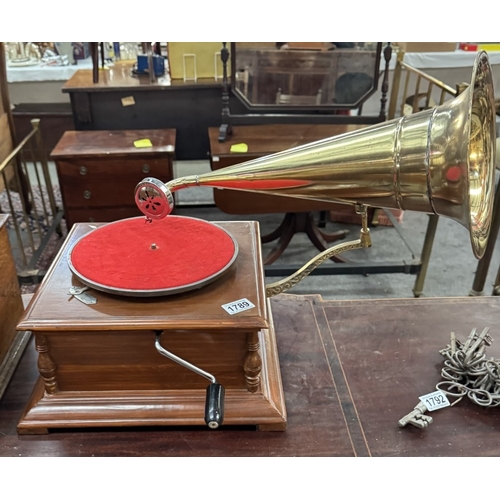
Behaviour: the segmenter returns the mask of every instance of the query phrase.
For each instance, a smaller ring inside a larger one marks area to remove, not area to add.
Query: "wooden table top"
[[[88,157],[94,158],[115,156],[138,157],[175,155],[176,129],[146,129],[144,130],[126,130],[66,131],[62,136],[51,153],[51,159],[58,159],[75,157],[79,158]],[[133,142],[142,139],[148,139],[153,143],[151,147],[136,147]]]
[[[158,90],[170,90],[193,88],[221,87],[222,83],[212,78],[208,78],[198,79],[197,82],[189,81],[185,82],[180,79],[171,79],[169,75],[158,77],[154,82],[150,82],[149,75],[133,75],[132,70],[133,64],[129,62],[127,63],[117,63],[112,67],[108,69],[99,69],[99,83],[93,83],[93,75],[91,69],[85,69],[77,70],[71,78],[62,86],[62,93],[79,92],[101,92],[121,90],[145,91]]]
[[[480,407],[467,400],[432,413],[434,421],[425,431],[411,426],[399,429],[397,422],[419,402],[418,397],[433,391],[444,362],[438,351],[449,343],[450,332],[455,331],[458,339],[465,339],[472,328],[490,326],[494,343],[486,352],[488,356],[500,358],[500,339],[495,327],[500,313],[500,300],[496,297],[433,298],[374,300],[323,301],[320,296],[300,296],[284,294],[271,299],[288,415],[288,430],[281,432],[258,432],[249,427],[217,430],[186,428],[154,428],[127,430],[61,430],[45,436],[17,436],[16,426],[38,374],[34,346],[29,346],[0,405],[0,456],[283,456],[500,456],[500,414],[498,408]]]
[[[217,156],[221,157],[226,156],[261,156],[274,153],[326,138],[366,128],[368,126],[359,124],[305,125],[275,124],[273,125],[241,126],[234,126],[232,133],[225,142],[218,142],[219,128],[215,127],[209,128],[210,147],[212,157]],[[231,146],[239,143],[244,143],[248,145],[248,153],[230,153]]]

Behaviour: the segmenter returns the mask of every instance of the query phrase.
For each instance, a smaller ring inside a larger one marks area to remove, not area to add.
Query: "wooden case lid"
[[[56,258],[17,327],[18,330],[46,331],[57,332],[73,331],[177,329],[194,330],[253,331],[268,327],[265,291],[258,223],[254,221],[242,222],[214,222],[231,233],[237,242],[239,249],[237,258],[230,270],[219,279],[201,289],[173,296],[150,298],[122,297],[95,290],[88,290],[99,301],[94,305],[85,305],[69,295],[69,287],[83,285],[72,273],[68,264],[68,254],[77,240],[92,229],[87,223],[78,223],[74,225],[63,247]],[[234,315],[228,314],[221,306],[244,298],[256,306]]]

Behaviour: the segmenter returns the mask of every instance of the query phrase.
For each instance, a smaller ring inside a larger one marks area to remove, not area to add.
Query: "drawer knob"
[[[85,190],[83,194],[84,199],[88,200],[89,199],[91,198],[91,192],[89,190]]]
[[[150,172],[150,166],[146,164],[145,163],[142,167],[142,172],[146,174]]]
[[[86,175],[88,171],[88,170],[85,166],[81,166],[79,170],[80,174],[82,175]]]

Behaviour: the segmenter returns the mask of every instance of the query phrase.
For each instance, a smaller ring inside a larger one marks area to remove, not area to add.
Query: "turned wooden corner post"
[[[262,368],[262,359],[260,353],[260,345],[259,332],[252,332],[247,334],[247,344],[248,352],[244,364],[244,368],[246,383],[248,391],[253,393],[258,391],[260,387],[260,376]]]
[[[38,362],[38,369],[44,382],[45,389],[48,394],[54,394],[58,391],[58,387],[56,375],[57,367],[50,354],[50,345],[46,336],[41,334],[35,334],[35,341],[36,349],[39,353]]]

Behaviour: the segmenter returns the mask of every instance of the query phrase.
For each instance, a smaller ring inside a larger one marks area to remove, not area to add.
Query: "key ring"
[[[491,394],[487,391],[482,389],[470,389],[467,394],[469,398],[470,399],[475,403],[481,406],[489,406],[493,403],[493,398]],[[478,396],[482,395],[486,397],[483,399]]]
[[[468,394],[467,388],[463,385],[459,383],[451,381],[444,380],[436,384],[436,389],[439,390],[448,396],[459,398],[450,405],[452,406],[462,400],[462,398]],[[461,392],[452,392],[450,391],[455,388]],[[443,389],[442,386],[447,386],[449,390]]]

